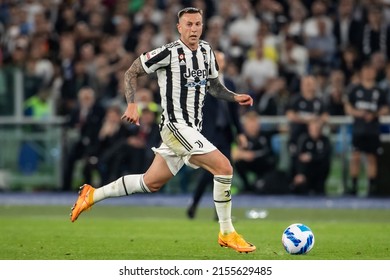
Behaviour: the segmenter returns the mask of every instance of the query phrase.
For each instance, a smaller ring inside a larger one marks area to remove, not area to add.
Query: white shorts
[[[163,126],[161,133],[162,143],[159,148],[152,147],[153,152],[159,154],[164,158],[167,163],[169,168],[173,175],[177,174],[184,164],[195,169],[199,168],[199,166],[194,165],[189,162],[191,156],[198,154],[205,154],[213,151],[217,149],[214,145],[203,136],[200,132],[193,128],[183,124],[175,123],[168,123]]]

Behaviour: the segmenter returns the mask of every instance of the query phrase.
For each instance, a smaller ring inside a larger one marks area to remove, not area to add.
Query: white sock
[[[120,178],[100,188],[95,189],[93,198],[95,203],[107,198],[113,197],[117,197],[129,195],[135,193],[146,193],[151,192],[145,184],[143,178],[143,174],[138,174],[136,175],[127,175]]]
[[[213,196],[217,214],[219,219],[220,226],[220,230],[222,234],[229,234],[235,230],[232,224],[231,215],[231,194],[230,190],[232,179],[232,175],[214,175],[214,181]]]

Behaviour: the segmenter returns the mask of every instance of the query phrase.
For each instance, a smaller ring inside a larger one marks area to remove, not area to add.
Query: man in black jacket
[[[67,127],[74,130],[78,133],[78,137],[73,145],[69,147],[69,150],[66,154],[62,186],[62,191],[68,191],[72,190],[72,183],[74,167],[76,162],[89,154],[90,149],[98,142],[98,135],[105,115],[105,111],[96,100],[94,89],[87,87],[82,87],[78,93],[78,105],[71,113]]]
[[[317,84],[315,77],[311,75],[308,75],[301,78],[300,85],[301,93],[292,97],[286,112],[286,116],[290,123],[289,134],[288,147],[290,155],[290,169],[289,173],[290,178],[294,178],[296,174],[296,170],[298,157],[297,151],[298,147],[298,141],[300,137],[308,132],[308,123],[314,120],[318,120],[324,123],[327,121],[329,115],[326,111],[324,102],[315,95]]]
[[[243,123],[245,134],[248,140],[248,145],[244,148],[239,147],[233,151],[233,158],[235,162],[235,166],[238,174],[243,183],[243,192],[268,192],[264,188],[262,182],[266,175],[275,170],[277,158],[272,148],[271,139],[274,132],[263,131],[261,127],[260,118],[256,111],[249,111],[243,115]],[[254,176],[254,182],[249,181],[251,172]]]
[[[321,195],[325,194],[325,185],[330,170],[331,158],[331,144],[329,138],[322,133],[322,123],[318,120],[309,121],[308,128],[308,133],[301,136],[298,142],[297,161],[297,173],[294,178],[292,186],[292,192],[299,194],[314,194]]]

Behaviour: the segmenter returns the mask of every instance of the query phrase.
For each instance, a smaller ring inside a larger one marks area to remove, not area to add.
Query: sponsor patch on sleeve
[[[146,60],[149,60],[158,54],[163,50],[160,49],[157,49],[153,50],[149,52],[148,52],[145,54]]]

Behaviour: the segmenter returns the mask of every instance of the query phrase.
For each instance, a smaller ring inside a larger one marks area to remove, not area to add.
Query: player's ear
[[[177,23],[177,29],[180,34],[181,34],[181,27],[179,23]]]

